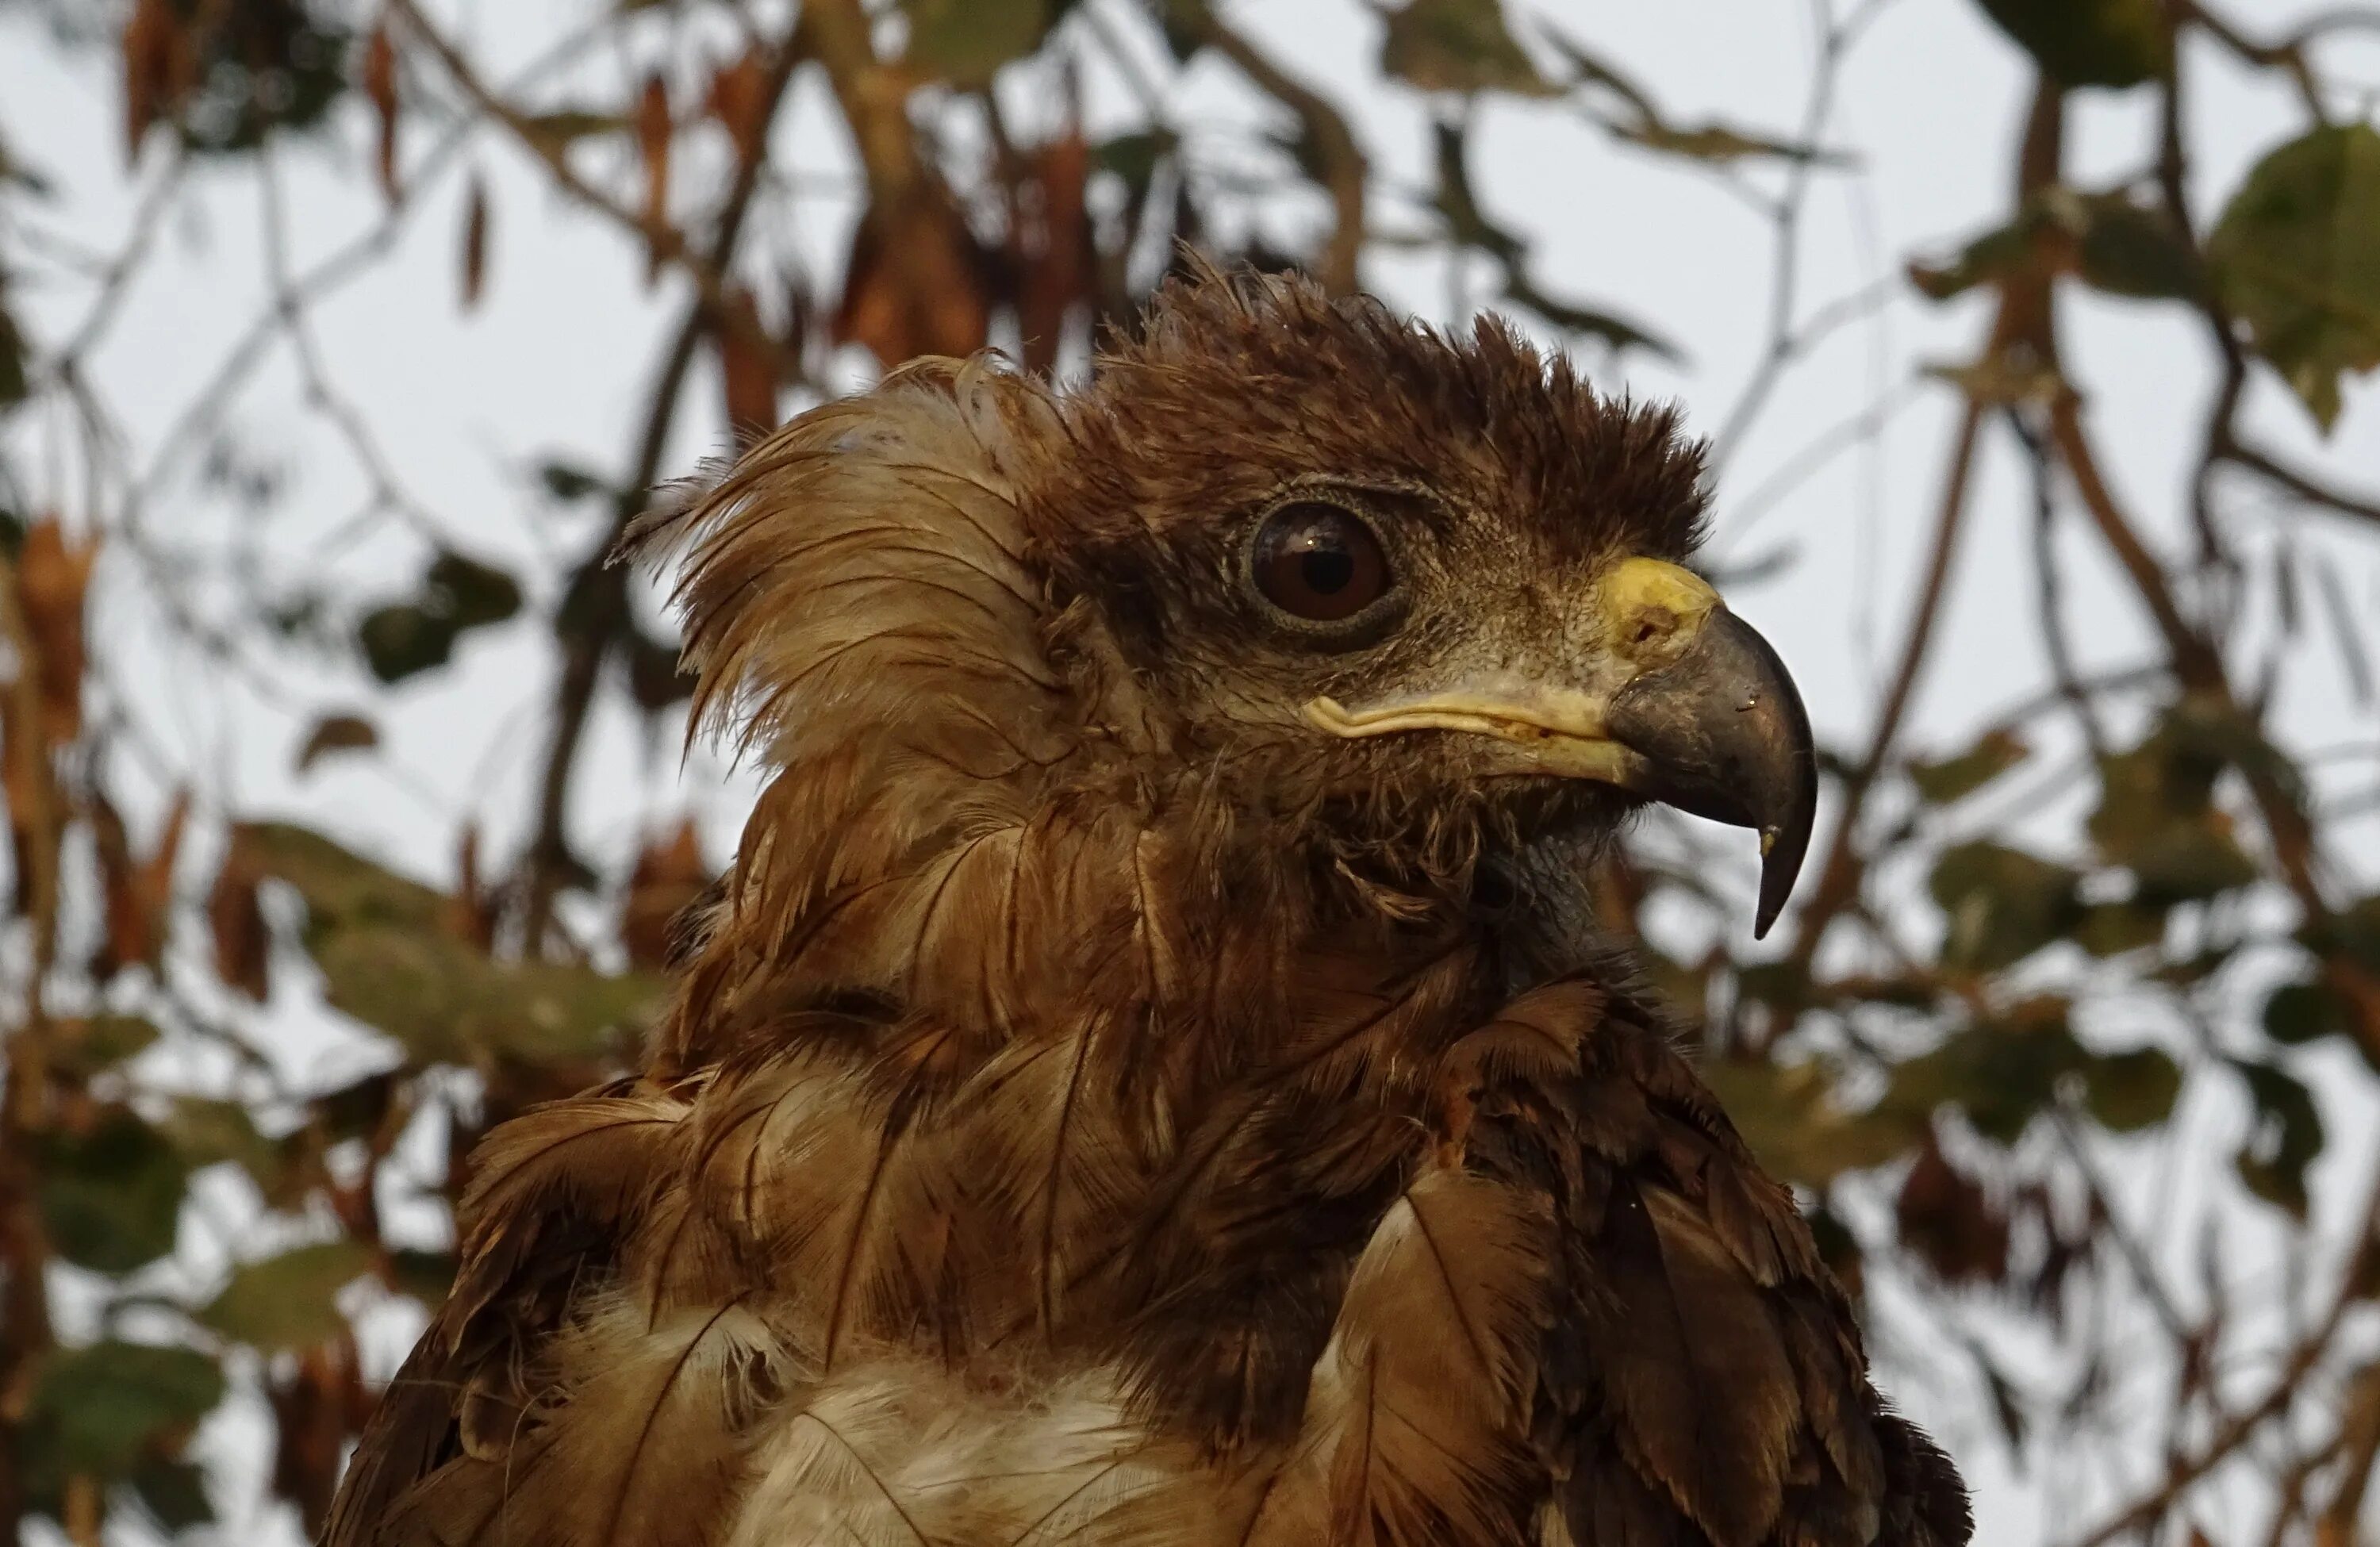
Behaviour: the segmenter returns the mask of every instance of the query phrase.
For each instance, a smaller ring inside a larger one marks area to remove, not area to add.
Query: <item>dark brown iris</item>
[[[1387,593],[1392,581],[1388,562],[1378,540],[1361,518],[1341,506],[1318,502],[1303,502],[1284,506],[1269,517],[1258,534],[1253,556],[1253,577],[1258,591],[1269,602],[1293,616],[1308,622],[1333,623],[1354,617]]]

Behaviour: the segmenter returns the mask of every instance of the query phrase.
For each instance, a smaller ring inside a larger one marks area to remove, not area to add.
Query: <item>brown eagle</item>
[[[364,1434],[326,1533],[333,1547],[1291,1547],[1392,1543],[1426,1547],[1950,1547],[1969,1535],[1965,1493],[1949,1461],[1872,1389],[1853,1314],[1784,1188],[1761,1173],[1592,913],[1581,877],[1637,803],[1658,798],[1761,832],[1765,928],[1801,863],[1815,798],[1809,728],[1769,647],[1685,566],[1704,520],[1703,459],[1670,415],[1610,400],[1492,321],[1458,340],[1293,279],[1207,273],[1171,286],[1074,390],[1021,378],[988,360],[924,362],[795,420],[639,542],[676,548],[699,722],[733,735],[771,774],[720,898],[690,931],[678,992],[642,1073],[504,1125],[477,1151],[455,1286]]]

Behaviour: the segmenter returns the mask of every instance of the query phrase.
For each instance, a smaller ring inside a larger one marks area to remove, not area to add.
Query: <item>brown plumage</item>
[[[1289,280],[1206,275],[1160,296],[1144,331],[1065,392],[977,362],[922,364],[791,423],[643,542],[676,552],[701,721],[740,740],[771,774],[642,1075],[499,1128],[476,1157],[456,1285],[364,1437],[327,1533],[333,1547],[1278,1546],[1318,1542],[1476,1547],[1951,1547],[1969,1529],[1956,1473],[1870,1386],[1855,1322],[1784,1189],[1761,1174],[1585,905],[1581,871],[1645,791],[1766,830],[1787,884],[1808,826],[1808,737],[1773,659],[1682,569],[1703,511],[1700,460],[1670,417],[1609,401],[1491,323],[1459,343]]]

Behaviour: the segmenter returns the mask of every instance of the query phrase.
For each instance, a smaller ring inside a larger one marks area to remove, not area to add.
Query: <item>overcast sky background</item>
[[[509,147],[474,141],[425,197],[392,254],[315,311],[319,346],[416,504],[456,548],[535,573],[588,543],[596,514],[540,507],[532,469],[555,455],[616,473],[629,461],[651,360],[683,301],[673,284],[646,289],[644,254],[574,209]],[[1957,398],[1919,369],[1971,356],[1988,320],[1985,298],[1933,307],[1900,295],[1797,367],[1721,475],[1715,559],[1723,568],[1789,551],[1796,560],[1733,598],[1793,664],[1823,736],[1865,726],[1931,524]],[[150,578],[128,559],[103,568],[93,631],[158,768],[196,770],[214,811],[299,814],[442,883],[457,812],[480,813],[493,854],[513,851],[546,737],[547,664],[531,629],[467,641],[455,670],[417,679],[382,706],[392,755],[292,775],[291,750],[311,713],[366,697],[359,667],[273,665],[271,696],[160,628]],[[1678,398],[1705,431],[1721,423],[1767,342],[1769,231],[1714,178],[1618,143],[1560,106],[1491,101],[1476,121],[1473,175],[1485,208],[1536,241],[1536,272],[1550,290],[1641,320],[1679,343],[1681,367],[1633,354],[1608,380],[1640,396]],[[1894,0],[1859,43],[1821,140],[1857,157],[1855,173],[1818,175],[1803,243],[1802,312],[1892,278],[1912,254],[1941,252],[2004,211],[2028,69],[1967,0]],[[409,590],[425,549],[401,524],[345,534],[367,491],[283,350],[239,392],[227,422],[287,483],[273,519],[229,545],[233,508],[195,483],[203,443],[176,451],[136,513],[156,557],[205,609],[328,571],[348,603]],[[145,468],[266,303],[258,181],[246,168],[201,173],[164,216],[162,260],[146,268],[90,366]],[[1772,0],[1550,1],[1535,8],[1635,76],[1682,121],[1714,117],[1790,137],[1803,115],[1813,40],[1808,7]],[[2213,370],[2194,321],[2179,311],[2084,298],[2070,308],[2070,353],[2121,496],[2160,543],[2181,542],[2184,485]],[[124,173],[119,79],[108,57],[63,55],[22,9],[0,7],[0,137],[62,189],[43,224],[103,251],[119,245],[164,156]],[[1915,744],[1949,737],[2046,680],[2034,624],[2028,474],[1998,435],[1983,466],[1962,575],[1912,721]],[[1427,100],[1377,82],[1378,20],[1354,0],[1244,0],[1232,13],[1274,55],[1348,106],[1376,168],[1417,189],[1431,181]],[[620,856],[631,835],[695,808],[722,859],[745,794],[710,758],[686,764],[619,710],[600,717],[574,810],[589,850]],[[2052,1541],[2073,1529],[2069,1489],[2116,1486],[2007,1468],[1968,1391],[1886,1333],[1884,1349],[1914,1412],[1942,1428],[1978,1491],[1983,1542]],[[301,270],[379,220],[360,103],[348,103],[342,134],[283,152],[291,264]],[[2301,123],[2284,84],[2193,58],[2196,194],[2210,215],[2252,162]],[[783,132],[794,165],[820,189],[789,234],[819,272],[839,263],[854,211],[848,141],[808,76]],[[2274,379],[2258,373],[2256,422],[2289,457],[2380,488],[2380,385],[2359,381],[2328,442]],[[438,6],[502,80],[586,10],[584,0],[448,0]],[[2069,541],[2068,609],[2085,667],[2143,659],[2143,619],[2095,554]],[[2070,125],[2072,178],[2092,184],[2146,165],[2155,143],[2147,97],[2083,93]],[[2336,518],[2261,511],[2246,500],[2233,537],[2255,555],[2287,533],[2338,555],[2360,609],[2380,605],[2380,547]],[[2372,745],[2374,714],[2325,666],[2279,706],[2298,746]],[[1429,317],[1483,288],[1429,254],[1379,251],[1364,271],[1372,287]],[[488,177],[493,213],[487,303],[468,317],[455,304],[464,168]],[[1830,461],[1754,521],[1748,498],[1814,441],[1879,404],[1891,408],[1887,433]],[[1174,86],[1176,117],[1195,133],[1250,122],[1263,112],[1226,65],[1207,61]],[[294,1010],[274,1017],[291,1066],[320,1079],[373,1057],[370,1043]],[[29,332],[53,343],[80,323],[90,290],[64,285],[15,297]],[[720,446],[715,388],[700,378],[665,465],[682,474]],[[2361,1168],[2372,1114],[2338,1106],[2317,1183]],[[1053,120],[1047,81],[1004,81],[1020,140]],[[2275,33],[2320,0],[2234,0],[2239,20]],[[53,422],[14,430],[32,469],[55,468]],[[2338,75],[2380,88],[2380,47],[2338,54]],[[1316,210],[1288,202],[1264,215],[1283,240],[1315,227]],[[41,491],[74,521],[90,516],[78,481],[62,476]],[[2227,1155],[2219,1105],[2175,1126]],[[289,1523],[232,1514],[224,1541],[262,1541]],[[1404,202],[1379,201],[1372,218],[1384,230],[1421,228]],[[2161,1167],[2144,1161],[2126,1183],[2147,1205]],[[1095,77],[1093,125],[1127,101]],[[2380,844],[2364,829],[2350,858],[2380,874]],[[2281,1272],[2272,1260],[2240,1263],[2243,1284]],[[2346,770],[2369,784],[2380,759],[2365,752]],[[240,1446],[237,1421],[210,1443]]]

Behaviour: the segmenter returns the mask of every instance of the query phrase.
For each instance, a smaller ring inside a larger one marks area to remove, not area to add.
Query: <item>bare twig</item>
[[[540,774],[535,826],[525,859],[525,936],[529,950],[540,946],[551,922],[555,894],[580,871],[567,842],[567,799],[576,762],[603,663],[629,627],[627,570],[610,562],[620,535],[644,506],[648,492],[657,480],[686,381],[700,340],[721,322],[705,298],[698,297],[672,337],[656,378],[633,467],[624,485],[613,525],[579,564],[565,591],[565,611],[577,625],[563,640],[563,658],[554,695],[552,741]],[[722,201],[706,263],[722,272],[733,262],[767,157],[756,155],[739,158],[734,179]],[[761,123],[772,122],[801,55],[800,34],[810,15],[774,48],[767,72]]]
[[[1889,759],[1928,656],[1965,521],[1973,469],[1986,406],[1984,398],[1970,392],[1953,440],[1931,547],[1900,660],[1870,733],[1866,750],[1847,778],[1836,826],[1807,903],[1801,908],[1789,960],[1805,975],[1828,926],[1857,893],[1864,868],[1858,846],[1860,819],[1867,799]],[[2047,281],[2028,274],[2006,283],[1983,358],[1997,361],[2012,350],[2046,357]],[[2015,201],[2019,205],[2057,178],[2062,146],[2062,103],[2057,87],[2046,80],[2038,83],[2021,147]]]
[[[2350,1309],[2357,1303],[2361,1292],[2354,1270],[2358,1259],[2380,1246],[2380,1176],[2374,1177],[2353,1247],[2346,1257],[2339,1287],[2314,1325],[2302,1334],[2283,1362],[2281,1370],[2259,1399],[2228,1418],[2195,1451],[2173,1458],[2162,1481],[2077,1539],[2070,1547],[2099,1547],[2134,1533],[2166,1517],[2192,1487],[2253,1439],[2267,1422],[2290,1409],[2306,1382],[2331,1353]]]
[[[1714,464],[1724,466],[1740,445],[1792,360],[1813,347],[1839,323],[1891,297],[1895,282],[1882,281],[1823,310],[1805,323],[1799,323],[1802,222],[1817,158],[1804,155],[1789,164],[1784,190],[1770,211],[1773,247],[1767,346],[1755,370],[1712,440]],[[1814,6],[1819,43],[1797,142],[1804,146],[1816,146],[1831,116],[1844,60],[1856,38],[1881,7],[1880,0],[1874,0],[1838,23],[1825,0]]]
[[[2380,522],[2380,495],[2366,495],[2348,492],[2323,481],[2314,475],[2289,467],[2260,449],[2237,438],[2236,434],[2217,449],[2216,457],[2248,470],[2302,501],[2361,520]]]
[[[1296,116],[1333,205],[1334,224],[1316,265],[1316,277],[1333,294],[1351,294],[1360,287],[1358,261],[1366,234],[1366,159],[1344,115],[1330,101],[1281,69],[1236,30],[1224,22],[1206,0],[1178,7],[1198,31],[1260,90],[1281,103]]]
[[[2063,615],[2061,570],[2055,551],[2056,505],[2047,447],[2018,409],[2009,409],[2004,420],[2025,448],[2031,467],[2034,509],[2032,544],[2035,568],[2036,608],[2053,676],[2059,693],[2069,704],[2094,759],[2105,757],[2108,741],[2089,696],[2082,688]]]

